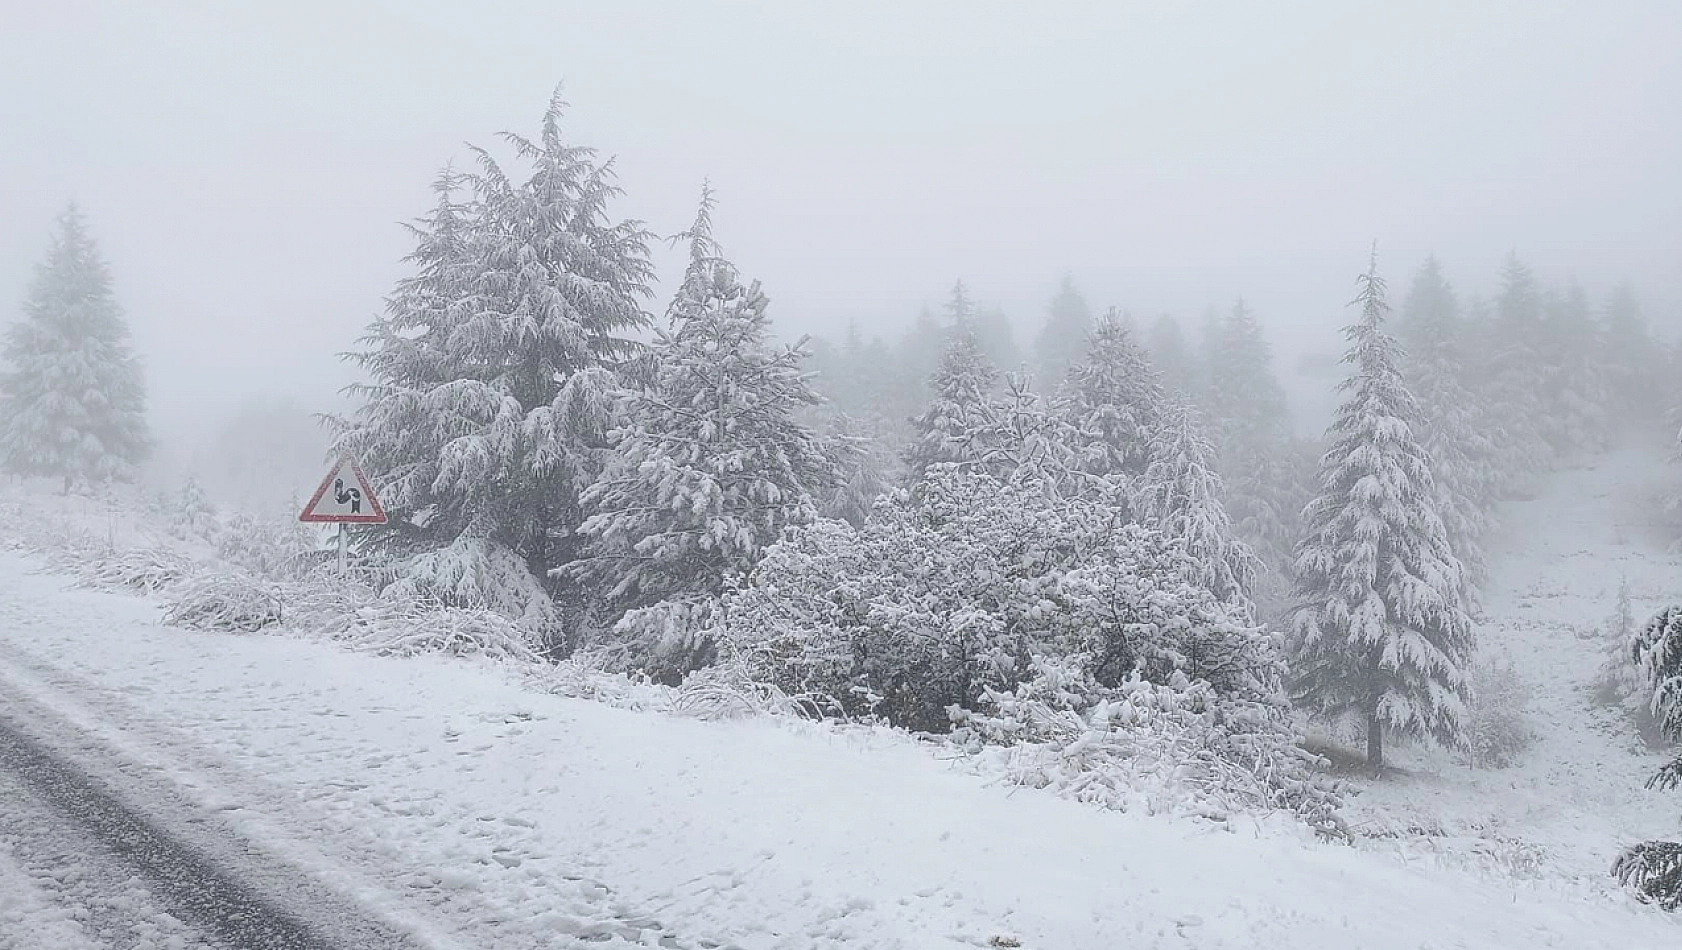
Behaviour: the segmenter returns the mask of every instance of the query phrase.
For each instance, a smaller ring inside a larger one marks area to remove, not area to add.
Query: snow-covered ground
[[[1590,705],[1581,690],[1598,662],[1598,645],[1570,629],[1605,620],[1621,573],[1628,574],[1639,616],[1682,589],[1673,558],[1615,520],[1619,492],[1654,469],[1632,453],[1556,477],[1538,499],[1513,506],[1487,600],[1485,639],[1505,645],[1534,689],[1542,740],[1517,769],[1476,772],[1434,755],[1403,757],[1410,775],[1366,789],[1350,803],[1350,819],[1367,827],[1443,829],[1347,846],[1322,842],[1283,819],[1224,823],[1111,813],[1035,791],[988,784],[928,747],[894,734],[771,719],[710,722],[548,694],[517,670],[434,657],[398,659],[348,653],[331,644],[275,637],[199,633],[161,626],[151,601],[75,588],[22,553],[0,553],[0,690],[51,710],[98,743],[148,767],[254,840],[388,916],[405,918],[436,947],[465,946],[494,930],[498,949],[588,944],[763,948],[924,948],[1017,945],[1045,950],[1136,948],[1656,948],[1682,945],[1682,921],[1632,902],[1613,887],[1605,868],[1620,843],[1676,831],[1682,800],[1639,789],[1658,758],[1638,749],[1627,725]],[[48,889],[4,887],[19,878],[0,855],[0,931],[75,934]]]
[[[1447,754],[1404,753],[1397,758],[1410,773],[1373,785],[1351,803],[1349,818],[1370,828],[1428,830],[1431,835],[1412,837],[1410,847],[1442,850],[1450,855],[1514,864],[1522,874],[1581,879],[1589,890],[1601,888],[1618,849],[1638,840],[1682,833],[1682,797],[1646,790],[1642,784],[1670,757],[1646,749],[1622,712],[1593,703],[1591,684],[1602,661],[1603,633],[1615,610],[1619,582],[1626,577],[1637,624],[1665,606],[1682,603],[1682,560],[1668,549],[1643,494],[1676,476],[1656,453],[1627,448],[1549,477],[1533,499],[1508,504],[1502,511],[1503,528],[1491,547],[1491,566],[1478,633],[1485,654],[1510,658],[1531,694],[1536,741],[1513,768],[1469,769]]]

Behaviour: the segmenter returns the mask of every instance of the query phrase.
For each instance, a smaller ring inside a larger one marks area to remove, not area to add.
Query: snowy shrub
[[[366,626],[356,645],[360,649],[382,655],[409,656],[431,653],[440,653],[455,656],[478,656],[531,663],[538,659],[530,644],[530,632],[497,612],[481,608],[433,607],[382,618]]]
[[[1488,660],[1478,665],[1472,672],[1473,699],[1467,717],[1468,751],[1472,764],[1486,768],[1504,768],[1514,765],[1535,739],[1535,730],[1529,711],[1531,688],[1520,677],[1510,658]]]
[[[468,610],[481,609],[496,613],[534,632],[535,637],[547,637],[560,623],[555,604],[539,580],[516,552],[490,539],[464,534],[442,549],[417,554],[395,564],[391,570],[391,581],[384,593],[387,597]]]
[[[295,582],[282,585],[281,594],[289,627],[305,633],[340,640],[356,639],[369,624],[413,609],[413,604],[398,596],[382,594],[359,578],[344,576],[331,567],[320,566]]]
[[[1013,784],[1050,789],[1063,796],[1119,810],[1140,810],[1152,813],[1187,810],[1210,817],[1224,817],[1236,812],[1289,811],[1325,834],[1342,835],[1337,790],[1314,773],[1325,762],[1302,748],[1282,704],[1218,694],[1206,681],[1191,681],[1177,672],[1166,683],[1152,683],[1136,675],[1112,688],[1095,683],[1080,656],[1057,661],[1036,659],[1034,676],[1008,692],[988,690],[982,711],[957,711],[952,744],[977,757],[978,768],[1000,772]]]
[[[676,714],[706,720],[745,718],[762,715],[822,715],[823,706],[814,706],[811,698],[790,697],[774,686],[756,681],[743,669],[728,664],[698,670],[688,676],[674,692],[671,710]]]
[[[355,576],[346,577],[324,566],[302,580],[280,588],[290,628],[340,641],[352,649],[384,655],[411,655],[434,653],[462,656],[480,656],[534,662],[537,633],[531,626],[484,607],[445,605],[433,600],[416,597],[411,587],[394,583],[379,591]]]
[[[313,556],[320,547],[315,529],[289,518],[263,518],[241,511],[229,516],[217,532],[216,548],[219,558],[255,575],[279,581],[298,579],[319,560]]]
[[[1665,910],[1672,911],[1682,907],[1682,844],[1665,841],[1647,841],[1634,846],[1621,853],[1614,863],[1612,872],[1622,885],[1632,890],[1642,903],[1655,903]]]
[[[216,523],[216,510],[197,479],[189,477],[171,507],[172,523],[179,535],[184,536],[206,534],[214,528]]]
[[[622,672],[609,672],[586,656],[575,656],[528,670],[529,681],[534,688],[543,692],[602,703],[617,708],[639,710],[670,708],[675,689],[633,679]]]
[[[102,553],[82,562],[77,571],[80,583],[88,587],[125,589],[151,594],[160,592],[175,585],[189,574],[193,564],[188,558],[168,548],[154,546]]]
[[[242,574],[222,573],[208,576],[184,584],[170,599],[163,618],[165,624],[193,629],[238,632],[253,632],[280,622],[282,618],[282,602],[270,586]]]
[[[793,530],[772,547],[747,581],[724,597],[719,626],[725,655],[788,695],[825,695],[848,715],[880,715],[893,724],[934,733],[950,729],[949,706],[974,709],[990,691],[1010,691],[1028,674],[1030,654],[1084,656],[1096,683],[1114,687],[1138,673],[1147,681],[1164,682],[1176,672],[1209,682],[1217,692],[1269,693],[1281,675],[1274,642],[1233,615],[1209,591],[1188,580],[1194,570],[1178,543],[1125,520],[1125,506],[1095,494],[1078,499],[1059,498],[1030,473],[1006,480],[935,464],[917,489],[885,495],[860,529],[832,520]]]
[[[672,686],[681,683],[688,673],[710,666],[718,656],[713,630],[717,599],[706,595],[690,595],[630,610],[614,625],[612,641],[603,645],[595,655],[615,669],[633,669],[659,683]]]

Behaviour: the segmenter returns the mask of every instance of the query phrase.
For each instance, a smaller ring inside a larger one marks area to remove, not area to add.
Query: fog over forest
[[[187,459],[253,400],[290,400],[306,411],[333,409],[352,371],[332,355],[349,348],[405,270],[406,222],[426,212],[433,173],[506,130],[529,131],[555,85],[564,82],[569,136],[612,157],[624,195],[612,208],[666,236],[687,226],[703,178],[717,191],[717,236],[741,267],[764,282],[778,335],[841,338],[848,323],[892,340],[961,279],[981,306],[1002,310],[1022,343],[1030,343],[1063,276],[1071,276],[1096,314],[1116,305],[1144,322],[1169,312],[1194,331],[1205,311],[1243,300],[1265,325],[1301,431],[1315,435],[1329,416],[1331,372],[1300,376],[1299,358],[1323,365],[1338,354],[1352,282],[1374,240],[1394,280],[1434,253],[1461,294],[1493,296],[1503,260],[1515,253],[1550,287],[1578,283],[1598,305],[1627,282],[1668,343],[1682,314],[1682,127],[1668,118],[1682,90],[1682,9],[1672,3],[1171,4],[852,3],[825,7],[724,2],[635,4],[295,2],[281,6],[211,3],[6,3],[0,39],[0,117],[8,172],[0,184],[0,299],[17,302],[66,202],[77,201],[105,253],[147,371],[163,458]],[[656,246],[660,306],[681,268],[682,249]]]
[[[1682,946],[1682,618],[1682,2],[851,2],[0,2],[0,866],[0,945],[24,947],[752,947],[766,950],[1553,947],[1605,950]]]

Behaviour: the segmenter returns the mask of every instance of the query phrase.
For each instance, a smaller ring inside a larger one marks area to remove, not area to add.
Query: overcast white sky
[[[1482,289],[1510,249],[1555,280],[1574,276],[1595,294],[1630,279],[1656,317],[1682,311],[1682,2],[1096,2],[708,2],[461,2],[294,0],[282,3],[53,0],[0,0],[0,316],[10,317],[65,201],[80,201],[105,249],[150,372],[157,417],[167,433],[216,422],[244,394],[289,393],[323,407],[348,373],[331,355],[350,346],[398,275],[409,242],[397,223],[424,212],[436,168],[503,130],[533,131],[552,87],[564,79],[575,139],[616,157],[626,196],[616,210],[667,234],[687,224],[703,176],[720,193],[719,234],[747,273],[763,279],[784,330],[829,332],[855,316],[865,325],[901,322],[961,278],[1025,327],[1036,323],[1061,273],[1072,272],[1095,305],[1196,317],[1243,294],[1284,344],[1335,347],[1353,277],[1375,238],[1394,284],[1434,250],[1461,288]]]

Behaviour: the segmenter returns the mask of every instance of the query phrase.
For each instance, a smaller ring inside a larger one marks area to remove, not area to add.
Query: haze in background
[[[0,0],[0,313],[10,320],[64,202],[78,200],[113,266],[117,289],[149,368],[154,420],[165,439],[190,447],[258,396],[330,410],[350,372],[339,362],[399,275],[411,241],[398,224],[425,211],[436,169],[505,130],[533,132],[552,87],[564,79],[574,139],[615,156],[626,196],[614,209],[668,235],[687,225],[705,176],[719,193],[718,233],[746,273],[764,280],[781,333],[838,333],[848,320],[891,333],[962,277],[981,302],[1003,306],[1027,340],[1063,273],[1072,273],[1096,309],[1117,304],[1145,318],[1169,310],[1193,328],[1203,309],[1242,297],[1268,322],[1288,381],[1294,351],[1339,349],[1345,302],[1374,238],[1397,286],[1433,251],[1463,292],[1491,287],[1501,259],[1515,250],[1548,281],[1576,277],[1596,298],[1628,279],[1661,325],[1682,307],[1682,59],[1682,5],[1670,0],[1604,3],[913,3],[565,2],[109,2]]]

